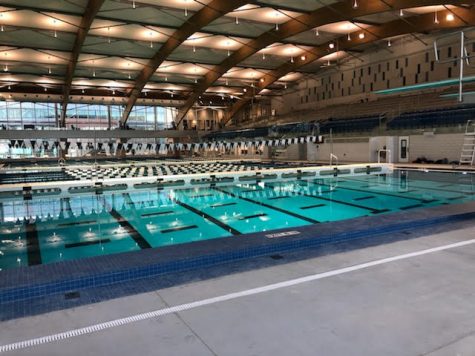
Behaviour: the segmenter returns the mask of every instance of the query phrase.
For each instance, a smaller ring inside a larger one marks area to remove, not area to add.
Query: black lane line
[[[235,202],[231,202],[229,203],[217,204],[211,205],[212,208],[223,207],[236,205],[236,203]]]
[[[279,197],[266,198],[269,200],[273,200],[286,199],[291,197],[289,196],[277,196]]]
[[[427,188],[415,186],[412,186],[413,189],[406,192],[415,191],[421,191],[419,190],[428,191],[426,190],[433,191],[431,190],[446,192],[460,193],[472,195],[473,194],[475,194],[475,192],[466,192],[459,190],[442,189],[432,188]],[[393,183],[389,182],[388,185],[400,187],[398,183]],[[361,182],[358,180],[345,178],[343,181],[346,180],[350,181]]]
[[[185,226],[177,227],[166,229],[159,231],[162,233],[167,233],[179,231],[193,229],[195,229],[199,227],[196,225],[188,225],[190,226]]]
[[[151,246],[139,232],[124,218],[114,209],[111,209],[110,213],[113,218],[118,222],[120,226],[124,228],[131,237],[137,244],[141,249],[144,249],[151,248]]]
[[[244,220],[256,218],[264,216],[267,216],[267,214],[263,213],[259,214],[257,214],[253,215],[240,217],[239,220]]]
[[[326,198],[319,195],[317,195],[309,194],[297,191],[293,193],[300,195],[301,196],[305,196],[311,198],[327,201],[349,206],[362,209],[371,211],[372,213],[376,214],[381,212],[381,209],[377,209],[362,205],[352,203],[344,201],[331,198]],[[273,185],[268,185],[271,186]]]
[[[308,206],[301,207],[299,208],[303,210],[310,209],[320,207],[326,206],[326,204],[317,204]]]
[[[399,208],[401,210],[407,210],[415,208],[422,207],[425,205],[421,204],[414,204],[416,205],[412,205]]]
[[[366,200],[375,198],[375,196],[366,196],[364,197],[355,198],[352,200],[357,201]]]
[[[78,222],[62,223],[57,225],[62,227],[65,226],[74,226],[79,225],[94,224],[98,222],[94,221],[90,220],[91,221],[82,221]]]
[[[82,242],[65,244],[65,248],[71,248],[87,246],[92,245],[108,243],[112,240],[109,239],[107,238],[105,239],[96,240],[90,241],[86,241]]]
[[[141,214],[142,217],[148,217],[152,216],[165,215],[171,214],[174,212],[172,211],[162,211],[164,212],[159,212],[149,213]]]
[[[319,221],[303,216],[300,215],[286,210],[263,203],[259,201],[255,201],[251,199],[236,195],[234,193],[228,192],[219,188],[215,187],[211,189],[213,189],[242,200],[243,200],[272,209],[283,213],[314,224],[320,223]]]
[[[225,230],[230,232],[234,235],[242,235],[240,234],[242,233],[235,229],[230,226],[223,223],[217,219],[199,210],[180,201],[175,199],[174,201],[179,205],[206,219]]]
[[[199,198],[212,196],[212,194],[201,194],[203,195],[199,195],[189,196],[189,198]]]
[[[36,223],[30,223],[26,225],[26,234],[27,252],[28,264],[29,266],[42,264],[42,260],[41,255],[39,243],[37,227]]]

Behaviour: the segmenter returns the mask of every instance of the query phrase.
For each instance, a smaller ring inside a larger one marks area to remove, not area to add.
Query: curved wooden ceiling
[[[3,70],[0,74],[0,91],[14,90],[28,94],[43,90],[63,96],[63,119],[71,95],[117,96],[125,106],[122,122],[125,123],[135,104],[146,98],[168,98],[184,104],[179,110],[178,123],[202,97],[212,102],[217,99],[229,108],[229,119],[252,98],[252,93],[272,88],[278,83],[291,83],[306,74],[306,65],[328,53],[328,42],[340,41],[340,51],[399,34],[472,25],[474,0],[450,1],[422,0],[348,0],[341,1],[289,0],[272,1],[208,0],[71,0],[67,2],[56,0],[3,0],[0,9],[0,64]],[[455,13],[455,21],[433,24],[434,11]],[[343,35],[365,31],[366,38],[349,43],[338,39]],[[400,10],[404,10],[404,20],[398,19]],[[401,33],[401,20],[407,30]],[[320,36],[315,36],[315,29],[319,29]],[[256,90],[245,90],[252,85]]]

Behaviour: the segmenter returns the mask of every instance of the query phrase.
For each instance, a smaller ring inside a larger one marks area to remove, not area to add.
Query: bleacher
[[[464,125],[468,120],[475,119],[475,106],[466,106],[434,110],[428,110],[404,113],[393,119],[387,124],[387,128],[390,130],[419,129],[441,127],[449,127],[459,125]]]
[[[378,127],[380,121],[379,116],[374,116],[370,117],[364,117],[348,119],[330,119],[320,123],[320,134],[329,134],[331,130],[333,134],[346,133],[369,132]]]

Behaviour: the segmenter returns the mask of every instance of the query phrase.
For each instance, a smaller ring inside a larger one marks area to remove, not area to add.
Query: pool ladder
[[[459,163],[462,165],[473,165],[475,157],[475,125],[474,120],[467,120],[463,144]]]

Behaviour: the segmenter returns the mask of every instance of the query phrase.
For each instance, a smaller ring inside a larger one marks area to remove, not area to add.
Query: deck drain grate
[[[65,299],[68,300],[76,299],[80,298],[80,292],[76,291],[72,292],[69,292],[64,294]]]
[[[279,260],[285,258],[281,255],[279,254],[276,254],[272,255],[269,257],[275,260]]]

